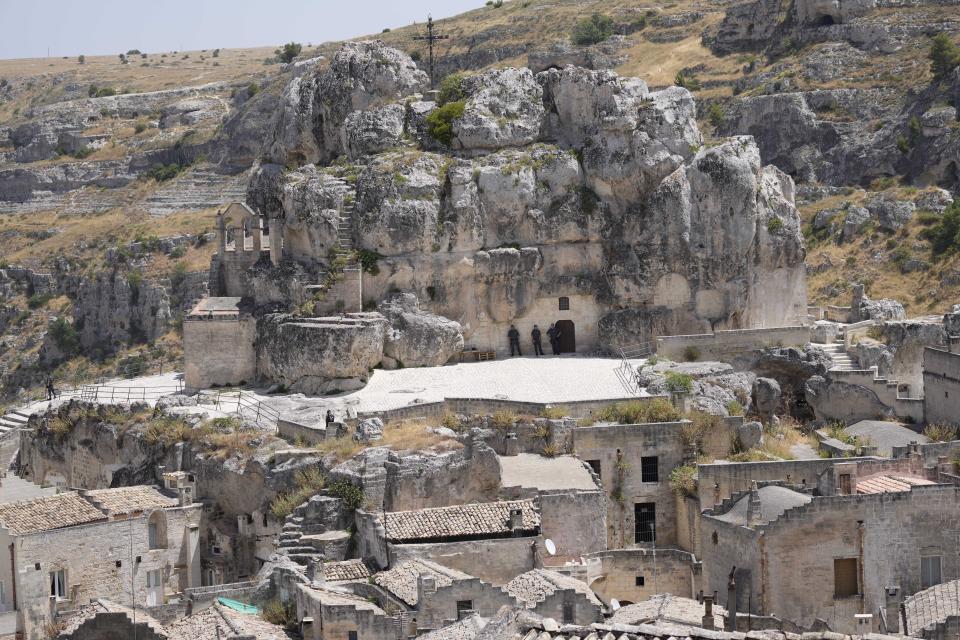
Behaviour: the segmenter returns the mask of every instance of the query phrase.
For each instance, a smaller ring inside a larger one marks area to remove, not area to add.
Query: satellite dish
[[[544,543],[546,549],[548,553],[552,556],[556,554],[556,546],[554,542],[550,539],[546,539]]]
[[[618,600],[614,598],[613,597],[610,601],[610,606],[613,611],[619,610],[621,606]]]

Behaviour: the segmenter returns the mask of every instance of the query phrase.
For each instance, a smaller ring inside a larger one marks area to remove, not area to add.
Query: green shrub
[[[677,494],[683,496],[694,496],[696,492],[696,474],[697,470],[695,465],[682,465],[674,468],[670,473],[669,480],[669,484],[672,490]]]
[[[139,134],[147,129],[147,123],[143,121],[138,121],[135,125],[134,129],[135,134]]]
[[[575,25],[571,35],[572,42],[577,45],[590,45],[599,43],[610,37],[613,33],[613,21],[609,16],[599,13],[594,13],[588,18],[582,20]]]
[[[598,417],[600,421],[624,424],[636,424],[666,422],[672,422],[680,419],[681,415],[669,400],[662,398],[656,398],[649,401],[632,401],[608,406],[599,413]]]
[[[292,600],[285,604],[278,600],[271,600],[264,605],[261,611],[261,617],[268,623],[283,627],[292,631],[297,629],[298,623],[295,602]]]
[[[924,435],[934,442],[949,442],[957,439],[957,429],[953,426],[941,424],[930,424],[924,429],[923,434]]]
[[[726,407],[729,415],[732,416],[743,416],[745,412],[742,404],[737,400],[732,400],[728,402]]]
[[[941,218],[939,214],[929,211],[918,211],[914,219],[920,226],[930,226],[940,222]]]
[[[666,381],[666,386],[669,391],[673,393],[690,393],[693,389],[693,377],[687,374],[668,371],[665,373]]]
[[[340,499],[345,507],[350,510],[357,509],[363,505],[365,497],[361,488],[349,482],[342,480],[338,480],[331,485],[328,489],[329,495]]]
[[[897,149],[903,154],[908,153],[911,147],[909,140],[903,135],[897,137],[896,143]]]
[[[248,85],[247,90],[250,97],[252,97],[259,93],[260,89],[259,85],[254,82]]]
[[[277,57],[284,63],[290,63],[298,56],[299,56],[302,50],[302,44],[294,42],[290,42],[284,45]]]
[[[690,345],[684,348],[683,357],[684,361],[689,362],[695,362],[699,360],[701,356],[700,350],[696,346]]]
[[[565,407],[561,406],[553,406],[549,407],[545,407],[541,412],[541,417],[549,419],[562,419],[570,414],[569,410]]]
[[[48,326],[48,332],[60,351],[68,358],[77,355],[80,351],[81,347],[79,333],[71,323],[61,316],[52,321]]]
[[[438,92],[438,105],[441,106],[453,102],[457,102],[465,100],[465,96],[462,84],[465,74],[460,72],[447,75],[441,82]]]
[[[708,119],[715,131],[721,127],[725,117],[723,109],[718,102],[713,102],[708,109]]]
[[[27,301],[28,307],[31,309],[35,309],[46,306],[46,305],[53,297],[53,295],[49,293],[37,293],[30,296]]]
[[[784,225],[783,221],[778,217],[770,217],[767,222],[767,229],[769,233],[776,233],[782,229]]]
[[[931,242],[931,247],[934,254],[941,254],[957,246],[960,242],[960,202],[955,201],[945,211],[936,224],[922,231],[921,236]]]
[[[675,85],[686,89],[689,91],[699,90],[701,87],[700,82],[692,76],[686,74],[682,71],[680,71],[675,75],[674,82]]]
[[[147,172],[147,176],[159,182],[170,180],[178,176],[180,172],[185,168],[175,162],[170,164],[159,164],[155,165]]]
[[[444,105],[436,109],[427,116],[426,122],[429,135],[446,146],[451,146],[453,139],[453,122],[463,116],[465,105],[465,101],[456,101]]]
[[[377,262],[385,256],[375,251],[364,249],[357,250],[357,258],[362,267],[363,271],[372,275],[377,275],[381,272]]]
[[[517,416],[511,412],[505,411],[498,411],[491,416],[491,425],[498,429],[503,430],[511,428],[517,422]]]
[[[930,62],[930,69],[935,79],[941,79],[945,77],[955,68],[960,64],[960,49],[951,39],[946,33],[940,33],[932,38],[931,45],[928,55]]]

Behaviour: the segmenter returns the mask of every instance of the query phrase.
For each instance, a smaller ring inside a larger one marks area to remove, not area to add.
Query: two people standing
[[[522,356],[520,344],[520,336],[519,332],[514,325],[510,325],[508,333],[508,338],[510,345],[510,353],[511,357],[515,355]],[[560,339],[561,333],[559,327],[552,323],[547,331],[547,335],[554,355],[560,355]],[[534,351],[537,356],[543,355],[542,342],[542,334],[538,325],[534,325],[531,335]]]

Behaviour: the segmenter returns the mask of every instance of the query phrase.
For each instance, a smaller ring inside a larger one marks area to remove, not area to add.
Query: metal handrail
[[[653,341],[648,341],[625,347],[620,347],[621,363],[614,371],[622,385],[629,394],[636,396],[640,396],[640,387],[636,377],[638,373],[631,363],[630,365],[630,360],[649,357],[653,352]]]
[[[233,412],[241,417],[250,419],[262,427],[276,429],[280,416],[279,411],[260,401],[252,393],[241,391],[237,392],[219,391],[202,391],[197,394],[197,403],[213,406],[218,410],[226,412]]]

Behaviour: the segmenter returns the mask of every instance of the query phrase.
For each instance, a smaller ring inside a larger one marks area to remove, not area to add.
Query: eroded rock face
[[[506,68],[490,71],[465,78],[462,83],[467,97],[463,116],[454,122],[455,147],[466,150],[487,150],[523,146],[539,139],[544,115],[542,91],[529,69]]]
[[[356,111],[375,110],[411,95],[426,85],[427,77],[406,54],[376,41],[345,44],[338,52],[326,70],[315,69],[293,80],[284,92],[270,153],[278,164],[327,162],[349,150],[358,153],[375,149],[384,142],[376,136],[395,133],[398,113],[395,107],[348,119]]]
[[[865,287],[860,284],[855,284],[853,290],[851,320],[855,322],[866,320],[898,320],[906,318],[906,313],[902,304],[895,300],[890,299],[872,300],[865,293]]]
[[[861,420],[884,418],[892,415],[892,410],[881,402],[874,391],[866,387],[830,379],[822,376],[813,376],[806,382],[805,397],[807,403],[813,410],[817,420],[826,423],[838,421],[848,424]]]
[[[754,407],[759,415],[769,421],[774,415],[780,404],[781,398],[781,391],[779,383],[774,379],[770,378],[760,377],[754,381],[752,392]]]
[[[134,278],[120,272],[101,273],[95,278],[81,281],[77,294],[74,310],[74,325],[79,331],[81,344],[85,349],[98,350],[103,353],[110,353],[122,344],[153,341],[166,332],[171,316],[169,298],[165,288],[155,283]]]
[[[371,370],[382,360],[386,321],[380,314],[346,314],[342,320],[335,318],[299,319],[283,314],[269,314],[258,319],[257,360],[258,376],[282,384],[291,391],[316,394],[359,388],[367,379]]]
[[[421,311],[416,297],[411,294],[400,294],[382,304],[380,310],[391,324],[386,331],[383,351],[385,356],[408,367],[431,366],[439,366],[445,363],[453,356],[463,350],[464,343],[462,329],[458,323],[443,317]]]

